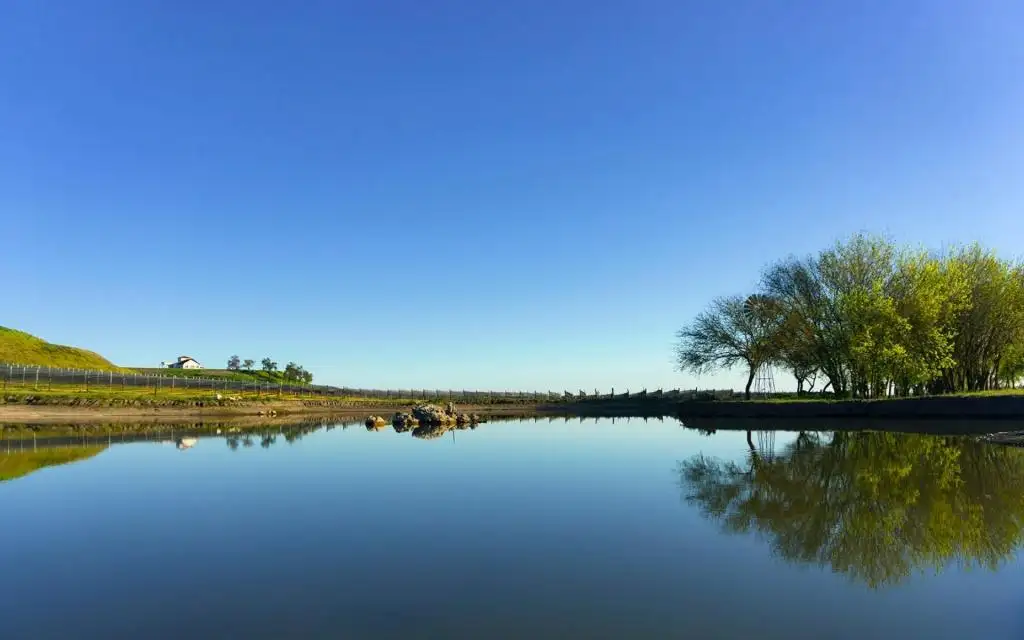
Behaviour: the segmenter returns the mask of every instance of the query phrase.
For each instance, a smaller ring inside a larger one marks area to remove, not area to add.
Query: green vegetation
[[[981,391],[1012,387],[1024,376],[1024,265],[1000,259],[977,245],[940,253],[899,248],[880,238],[858,235],[812,257],[786,259],[765,270],[758,291],[752,295],[720,298],[679,333],[676,353],[679,369],[700,373],[744,364],[749,375],[746,390],[748,400],[755,373],[761,366],[772,365],[788,369],[796,379],[798,392],[811,391],[820,375],[836,397],[872,398]]]
[[[783,452],[755,448],[749,432],[750,451],[744,464],[697,456],[679,465],[680,480],[686,501],[699,506],[706,517],[720,523],[728,533],[758,533],[770,543],[776,553],[790,562],[815,564],[876,587],[900,583],[915,570],[940,570],[951,563],[994,569],[1013,557],[1024,535],[1024,449],[985,444],[970,438],[868,432],[823,434],[802,432]]]
[[[0,362],[18,364],[106,371],[121,370],[103,357],[93,352],[73,347],[53,344],[24,332],[0,326]]]
[[[147,368],[136,370],[147,374],[178,378],[201,378],[226,380],[238,382],[261,383],[276,385],[280,384],[295,385],[306,384],[302,381],[286,379],[284,372],[270,372],[258,370],[253,371],[218,369],[183,369],[161,368]]]
[[[26,385],[9,385],[0,399],[0,404],[19,404],[79,406],[228,406],[239,403],[290,401],[321,399],[308,392],[281,392],[277,389],[236,391],[187,388],[163,384],[158,386],[130,386],[126,387],[90,384],[88,389],[79,384],[53,384],[48,387],[41,386],[37,389],[30,383]],[[322,399],[339,402],[345,402],[353,399],[337,396],[329,396]]]
[[[65,448],[42,448],[36,451],[21,451],[6,453],[0,450],[0,482],[8,481],[23,477],[42,468],[70,463],[90,458],[97,455],[107,448],[103,446],[82,446]]]
[[[269,358],[264,358],[261,363],[262,368],[258,372],[253,369],[254,363],[253,359],[247,359],[243,362],[238,355],[232,355],[227,362],[227,371],[251,375],[262,374],[266,376],[273,377],[286,384],[310,384],[313,380],[313,374],[307,371],[302,366],[290,361],[282,372],[278,372],[276,362]]]

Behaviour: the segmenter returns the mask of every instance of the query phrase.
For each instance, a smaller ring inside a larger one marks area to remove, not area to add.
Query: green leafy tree
[[[253,367],[255,363],[252,359],[245,359],[242,364],[242,368],[247,371],[252,371]]]
[[[775,336],[779,326],[779,320],[772,304],[762,299],[751,300],[736,296],[716,299],[707,310],[699,314],[694,322],[677,333],[678,343],[676,349],[677,367],[683,371],[691,371],[698,374],[709,372],[717,369],[744,366],[748,374],[745,390],[746,397],[750,399],[750,388],[757,370],[771,362],[776,355]]]
[[[227,365],[227,370],[232,371],[236,371],[240,369],[240,359],[238,355],[234,355],[229,358]]]
[[[277,371],[278,364],[268,357],[261,360],[262,370],[266,372],[272,372]]]

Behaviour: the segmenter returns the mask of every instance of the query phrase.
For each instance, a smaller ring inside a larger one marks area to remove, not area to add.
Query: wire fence
[[[50,391],[71,388],[82,390],[151,389],[154,394],[192,390],[206,390],[262,396],[284,395],[314,398],[352,398],[403,401],[413,400],[457,402],[467,404],[551,403],[648,399],[653,400],[726,399],[735,395],[732,390],[648,390],[617,392],[613,388],[607,392],[582,390],[570,391],[493,391],[438,389],[400,389],[384,390],[292,383],[276,383],[240,380],[223,377],[164,375],[148,372],[101,371],[0,363],[3,391],[16,390]]]

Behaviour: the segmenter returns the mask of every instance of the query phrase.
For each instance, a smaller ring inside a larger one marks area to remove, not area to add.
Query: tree
[[[793,373],[799,393],[820,374],[836,396],[867,398],[981,390],[1014,385],[1024,374],[1024,265],[1004,260],[977,245],[941,253],[901,249],[884,238],[860,234],[807,258],[789,258],[770,266],[763,274],[758,293],[746,299],[747,317],[739,315],[739,299],[719,299],[684,332],[677,354],[681,369],[701,371],[743,363],[750,367],[752,359],[784,366]]]
[[[227,365],[227,369],[231,371],[235,371],[239,370],[240,366],[240,359],[238,355],[234,355],[229,358]]]
[[[298,376],[299,368],[297,364],[293,362],[288,362],[283,372],[285,380],[297,380]]]
[[[242,368],[247,371],[252,371],[252,369],[254,365],[254,361],[251,359],[245,359],[242,364]]]
[[[266,372],[272,372],[276,371],[278,366],[276,362],[275,362],[268,357],[261,360],[262,370]]]
[[[679,369],[700,374],[723,368],[731,368],[740,364],[747,368],[748,375],[745,391],[746,398],[750,399],[750,390],[755,374],[759,368],[770,363],[777,354],[775,339],[779,324],[773,303],[760,299],[752,300],[737,296],[715,299],[709,309],[699,314],[694,322],[677,333],[678,343],[676,349],[677,364]]]

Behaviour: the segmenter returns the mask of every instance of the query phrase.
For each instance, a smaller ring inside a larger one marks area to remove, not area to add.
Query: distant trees
[[[279,378],[285,381],[309,384],[313,379],[313,374],[294,362],[289,362],[283,371],[278,374],[278,363],[267,356],[261,362],[261,370],[266,373],[273,374],[273,378]],[[228,360],[227,369],[231,371],[237,371],[244,370],[252,373],[255,362],[251,359],[240,360],[238,355],[234,355]]]
[[[289,362],[286,366],[283,373],[286,380],[291,381],[295,381],[305,383],[312,383],[313,375],[302,367],[293,362]]]
[[[758,293],[748,297],[719,298],[678,334],[677,361],[680,369],[701,372],[743,364],[749,373],[747,391],[757,367],[769,363],[791,371],[800,393],[820,375],[836,395],[864,398],[982,390],[1014,385],[1024,374],[1024,265],[1000,259],[977,244],[943,253],[902,249],[879,237],[857,235],[814,256],[782,260],[764,271]]]

